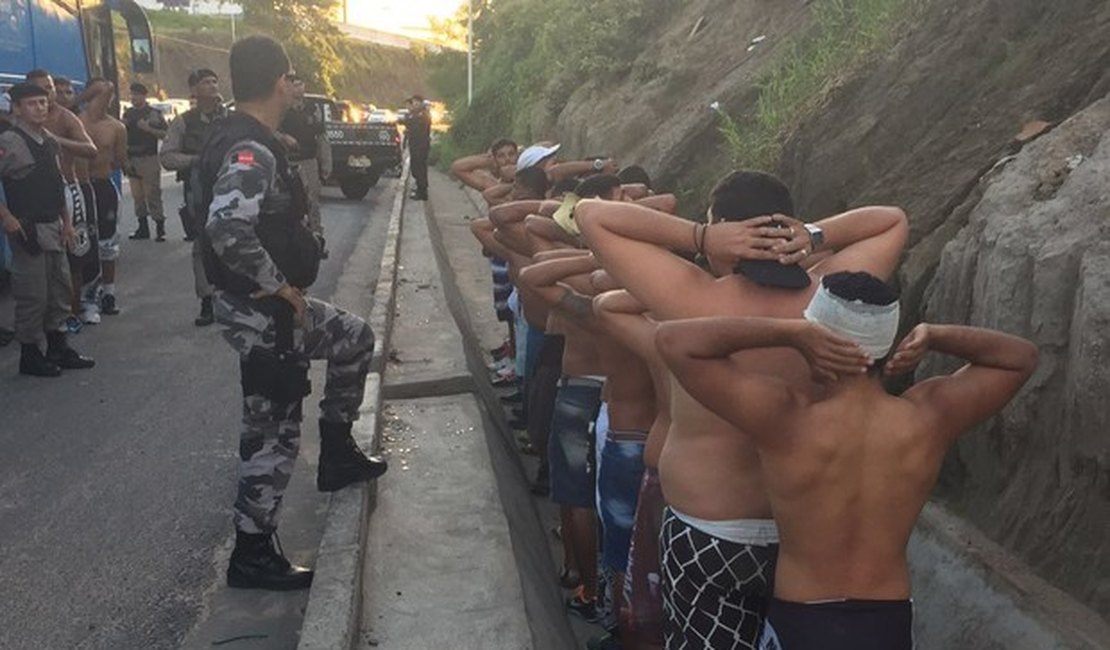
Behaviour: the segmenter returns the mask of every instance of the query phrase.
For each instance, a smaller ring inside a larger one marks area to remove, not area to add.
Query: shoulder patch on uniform
[[[248,149],[238,150],[234,155],[236,164],[252,165],[255,164],[254,152]]]

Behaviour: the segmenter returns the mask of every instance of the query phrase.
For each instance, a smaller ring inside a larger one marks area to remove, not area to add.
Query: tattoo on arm
[[[592,298],[578,293],[568,288],[564,288],[564,292],[556,307],[562,310],[576,320],[582,321],[591,320],[594,316]]]

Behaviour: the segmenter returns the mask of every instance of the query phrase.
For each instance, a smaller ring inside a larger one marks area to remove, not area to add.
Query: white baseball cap
[[[534,145],[527,148],[518,156],[516,169],[519,171],[537,165],[543,160],[553,155],[558,152],[561,146],[560,144],[555,144],[551,146]]]

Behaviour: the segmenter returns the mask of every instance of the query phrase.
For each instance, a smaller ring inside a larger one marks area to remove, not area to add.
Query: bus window
[[[88,64],[89,78],[98,77],[105,78],[113,81],[118,80],[110,11],[106,4],[91,2],[84,6],[81,14]]]

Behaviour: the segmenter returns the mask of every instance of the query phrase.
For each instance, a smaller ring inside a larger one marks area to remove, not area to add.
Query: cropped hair
[[[630,165],[620,170],[617,175],[622,184],[642,184],[646,186],[650,189],[653,189],[651,178],[644,168],[638,165]]]
[[[740,221],[764,215],[781,214],[794,217],[795,209],[790,191],[782,181],[775,176],[762,172],[750,170],[738,170],[732,172],[717,183],[710,195],[710,205],[714,220],[720,221]]]
[[[537,167],[529,167],[516,172],[514,179],[515,182],[529,191],[534,198],[539,199],[546,197],[549,186],[549,181],[545,171]]]
[[[290,61],[282,45],[277,41],[269,37],[256,35],[241,39],[232,46],[230,53],[230,63],[232,94],[237,102],[244,102],[264,100],[272,96],[280,79],[290,73]]]
[[[616,175],[608,174],[598,174],[585,179],[578,184],[575,190],[575,194],[582,198],[591,198],[604,197],[611,193],[614,189],[619,189],[621,185],[621,181]]]
[[[493,142],[489,150],[491,154],[505,147],[511,147],[515,149],[519,148],[518,144],[513,140],[506,138],[499,138]]]
[[[891,305],[899,300],[899,294],[893,287],[877,277],[867,272],[857,272],[843,271],[824,276],[821,284],[832,294],[846,301],[859,301],[865,304],[881,306]]]

